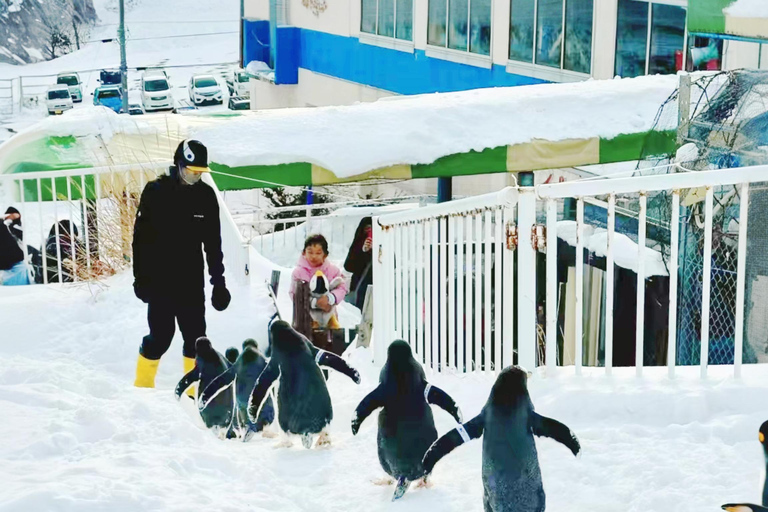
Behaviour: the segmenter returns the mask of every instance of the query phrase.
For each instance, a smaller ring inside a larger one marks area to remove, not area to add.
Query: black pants
[[[150,360],[159,360],[170,346],[175,332],[175,326],[177,321],[184,340],[183,355],[190,358],[195,358],[195,341],[206,333],[205,308],[204,302],[189,304],[183,304],[170,301],[153,301],[148,304],[148,321],[150,334],[144,337],[140,350],[141,355]]]

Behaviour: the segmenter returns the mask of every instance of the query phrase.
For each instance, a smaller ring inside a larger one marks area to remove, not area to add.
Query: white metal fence
[[[536,366],[573,366],[578,375],[584,366],[604,366],[608,375],[615,365],[632,366],[640,376],[645,365],[667,365],[670,377],[679,363],[676,335],[681,326],[678,286],[681,214],[688,215],[680,200],[697,201],[703,216],[700,305],[696,315],[699,355],[697,362],[704,377],[713,358],[710,346],[711,319],[722,314],[711,310],[712,283],[717,283],[713,270],[713,206],[716,189],[732,186],[740,196],[740,209],[732,219],[738,223],[736,289],[732,307],[735,328],[732,337],[734,374],[740,374],[744,351],[745,270],[749,192],[751,183],[768,181],[768,166],[567,183],[505,189],[498,193],[380,217],[374,224],[375,338],[375,356],[380,364],[386,357],[386,346],[396,338],[408,341],[424,365],[437,371],[497,371],[513,362],[529,368]],[[666,192],[669,223],[648,218],[648,198]],[[618,215],[625,222],[628,209],[636,212],[634,233],[616,231]],[[600,228],[584,208],[605,203],[605,228]],[[647,304],[654,279],[669,286],[653,297],[658,304]],[[570,201],[575,202],[575,223],[561,220]],[[670,238],[659,241],[659,224]],[[602,264],[605,273],[593,277],[593,270]],[[662,263],[661,245],[669,256]]]
[[[27,262],[40,283],[91,281],[110,276],[129,266],[132,254],[131,247],[134,221],[141,193],[146,183],[166,171],[169,161],[149,164],[0,175],[1,197],[5,197],[9,203],[20,211],[24,232],[23,248]],[[219,200],[222,231],[222,244],[227,272],[231,279],[240,284],[248,283],[249,251],[210,176],[205,176],[206,182],[216,190]]]

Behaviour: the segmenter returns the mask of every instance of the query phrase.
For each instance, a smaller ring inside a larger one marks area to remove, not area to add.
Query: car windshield
[[[65,99],[70,97],[68,90],[64,89],[60,89],[62,90],[53,90],[48,92],[48,98],[51,99]]]
[[[100,91],[98,91],[98,98],[100,99],[113,98],[120,97],[120,94],[118,90],[114,89]]]
[[[216,86],[218,85],[216,81],[212,78],[199,78],[195,80],[195,87],[201,88],[208,87]]]
[[[245,73],[238,73],[237,78],[238,78],[238,82],[244,83],[249,81],[249,78],[247,74]]]
[[[62,84],[70,86],[75,86],[79,84],[77,77],[72,75],[67,75],[69,76],[59,76],[57,79],[57,84]]]
[[[166,91],[170,88],[166,80],[162,79],[158,79],[156,80],[144,81],[144,90],[150,92]]]

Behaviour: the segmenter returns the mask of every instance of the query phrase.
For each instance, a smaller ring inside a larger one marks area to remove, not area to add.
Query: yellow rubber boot
[[[155,388],[155,378],[160,360],[151,360],[144,357],[143,355],[139,354],[137,364],[136,373],[136,377],[134,385],[136,387],[147,388]]]
[[[190,372],[195,366],[195,359],[193,358],[183,357],[184,375]],[[197,388],[197,384],[195,383],[187,389],[186,394],[194,399],[195,396],[195,392]]]

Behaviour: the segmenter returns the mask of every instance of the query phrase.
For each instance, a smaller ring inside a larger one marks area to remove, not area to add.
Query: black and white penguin
[[[242,344],[242,351],[231,367],[214,379],[203,391],[200,397],[201,409],[205,410],[212,398],[228,388],[233,387],[236,405],[234,417],[231,428],[227,435],[228,438],[242,437],[244,441],[249,440],[254,433],[260,432],[274,420],[274,407],[271,397],[267,397],[266,401],[260,412],[256,422],[251,422],[248,416],[248,405],[251,393],[259,376],[267,365],[267,361],[258,349],[257,341],[247,338]]]
[[[549,437],[565,445],[576,456],[580,450],[580,445],[576,437],[566,425],[536,413],[527,389],[527,372],[516,366],[504,368],[498,377],[492,389],[488,400],[479,415],[438,439],[426,453],[423,462],[425,471],[428,475],[440,459],[461,444],[483,436],[482,477],[484,488],[484,512],[543,512],[545,508],[545,498],[534,435]]]
[[[760,427],[758,435],[758,438],[763,450],[765,466],[765,479],[763,485],[762,506],[748,503],[730,504],[722,505],[722,508],[730,512],[768,512],[768,421],[765,421]]]
[[[411,482],[425,476],[421,458],[438,437],[430,404],[435,404],[450,414],[461,424],[462,419],[460,411],[451,397],[440,389],[428,383],[422,366],[413,358],[411,348],[405,341],[398,340],[389,345],[387,361],[380,372],[379,386],[366,396],[357,407],[352,422],[352,432],[356,435],[363,421],[378,408],[383,408],[379,415],[378,438],[378,454],[380,463],[385,472],[398,481],[393,501],[403,496]]]
[[[196,350],[195,367],[182,377],[176,387],[175,393],[178,400],[190,386],[198,382],[197,395],[199,399],[203,390],[219,375],[227,370],[231,365],[227,359],[212,347],[210,340],[206,337],[201,337],[196,340]],[[234,397],[231,389],[218,394],[204,409],[200,407],[200,403],[198,398],[198,407],[202,418],[208,428],[224,428],[228,429],[232,421],[234,409]]]
[[[266,400],[269,391],[279,378],[279,385],[277,389],[278,422],[282,430],[287,434],[301,435],[304,448],[311,448],[315,434],[320,434],[316,446],[331,444],[325,429],[332,419],[333,415],[330,396],[319,365],[326,366],[347,375],[356,383],[360,383],[360,374],[337,355],[316,348],[302,335],[296,331],[285,321],[279,320],[272,323],[270,327],[270,342],[272,349],[272,357],[258,379],[250,397],[248,413],[251,421],[255,422]],[[289,446],[291,442],[286,438],[284,445]]]

